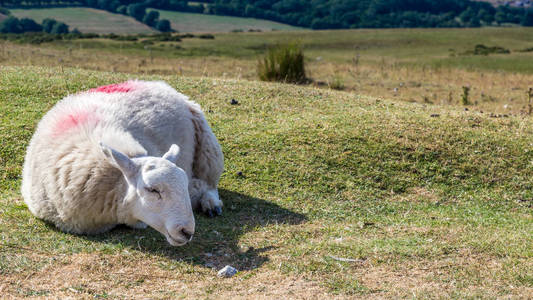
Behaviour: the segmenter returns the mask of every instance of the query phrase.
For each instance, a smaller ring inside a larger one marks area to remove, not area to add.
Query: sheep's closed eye
[[[160,192],[156,189],[148,187],[147,187],[144,189],[150,193],[153,193],[158,195],[160,198],[161,196]]]

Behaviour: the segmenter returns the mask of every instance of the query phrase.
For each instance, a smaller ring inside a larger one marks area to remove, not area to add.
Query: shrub
[[[343,78],[339,75],[338,74],[329,80],[328,79],[328,84],[329,88],[336,90],[344,90],[345,86]]]
[[[265,57],[258,62],[258,74],[260,79],[264,81],[275,81],[295,83],[304,83],[308,80],[305,73],[304,58],[301,46],[297,44],[290,44],[286,45],[281,45],[268,49]]]
[[[215,39],[215,37],[211,34],[202,34],[197,36],[199,37],[197,38],[204,39]]]
[[[493,47],[486,46],[482,44],[477,44],[472,52],[472,49],[461,54],[466,55],[486,55],[484,56],[491,54],[509,54],[510,50],[504,48],[499,46],[491,46]]]
[[[162,32],[168,32],[172,31],[170,21],[165,19],[164,19],[158,21],[155,27],[156,27],[156,29]]]
[[[463,89],[463,93],[461,99],[462,104],[464,105],[468,105],[470,104],[469,97],[470,87],[466,86],[463,86],[462,89]]]

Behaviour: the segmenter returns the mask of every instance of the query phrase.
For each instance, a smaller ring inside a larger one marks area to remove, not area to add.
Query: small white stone
[[[217,275],[220,277],[224,277],[228,278],[234,276],[238,271],[234,267],[227,265],[223,268],[224,269],[219,270]]]

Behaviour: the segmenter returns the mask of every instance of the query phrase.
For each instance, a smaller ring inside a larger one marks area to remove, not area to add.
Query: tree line
[[[364,28],[423,27],[478,27],[484,25],[499,25],[510,23],[533,26],[533,19],[530,11],[526,9],[503,6],[494,7],[490,3],[465,0],[361,0],[357,1],[349,0],[315,0],[311,1],[301,0],[215,0],[208,4],[210,13],[267,19],[297,26],[319,29]]]
[[[490,3],[466,0],[311,0],[199,0],[193,4],[185,0],[79,0],[75,1],[43,0],[0,0],[0,6],[47,6],[52,5],[85,6],[98,8],[131,16],[140,21],[161,31],[170,31],[170,25],[169,20],[160,20],[157,11],[147,11],[146,8],[156,8],[168,10],[234,16],[260,18],[313,29],[370,28],[414,27],[477,27],[485,25],[497,26],[507,24],[520,24],[526,26],[533,26],[533,12],[529,9],[504,6],[493,7]]]
[[[62,22],[49,18],[44,19],[41,24],[37,23],[33,19],[25,18],[18,19],[10,14],[9,10],[4,8],[0,8],[0,13],[9,16],[0,23],[0,33],[14,33],[37,32],[44,32],[54,34],[64,34],[69,33],[69,26]],[[76,28],[73,32],[77,32]]]

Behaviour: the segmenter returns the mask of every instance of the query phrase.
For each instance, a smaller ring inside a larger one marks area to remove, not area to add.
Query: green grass
[[[252,18],[248,18],[224,16],[211,15],[192,13],[177,12],[173,11],[157,10],[160,14],[160,18],[170,20],[171,22],[172,29],[182,32],[229,32],[235,30],[241,30],[245,31],[252,30],[270,31],[275,30],[301,30],[301,28],[271,21]]]
[[[35,20],[40,23],[44,18],[53,18],[67,24],[71,30],[77,27],[81,32],[100,33],[133,34],[136,33],[152,33],[156,31],[130,17],[119,14],[115,14],[102,10],[87,8],[74,8],[54,8],[32,9],[11,9],[12,14],[19,18],[27,17]]]
[[[328,293],[369,297],[464,298],[528,297],[533,290],[533,191],[533,124],[531,120],[514,117],[493,119],[478,113],[443,107],[380,100],[348,93],[271,83],[170,76],[139,76],[144,79],[162,79],[199,102],[222,146],[226,160],[220,188],[225,207],[224,216],[213,219],[197,216],[197,231],[193,242],[185,247],[171,248],[155,230],[140,231],[122,228],[94,237],[66,235],[30,215],[19,194],[21,168],[25,149],[40,117],[56,102],[68,94],[105,84],[125,80],[129,75],[72,69],[0,67],[0,155],[0,237],[0,274],[7,277],[8,292],[15,295],[59,295],[74,290],[87,296],[106,294],[117,296],[135,286],[144,287],[144,295],[156,297],[183,295],[177,286],[154,287],[169,281],[163,278],[145,282],[135,274],[150,265],[151,274],[160,274],[180,282],[179,286],[194,286],[194,282],[203,282],[212,288],[190,289],[196,298],[223,293],[252,297],[264,293],[251,288],[276,289],[279,283],[298,279],[318,285]],[[90,263],[79,267],[90,279],[63,291],[55,285],[34,290],[25,284],[24,278],[39,278],[48,272],[76,265],[79,255],[93,257]],[[229,263],[242,271],[233,282],[218,280],[205,263],[214,263],[217,268]],[[104,281],[118,267],[133,267],[133,277]],[[359,262],[341,262],[332,257],[351,258]],[[231,98],[237,99],[241,105],[229,105]],[[205,252],[214,253],[214,258],[205,257]],[[296,295],[305,295],[305,288]]]

